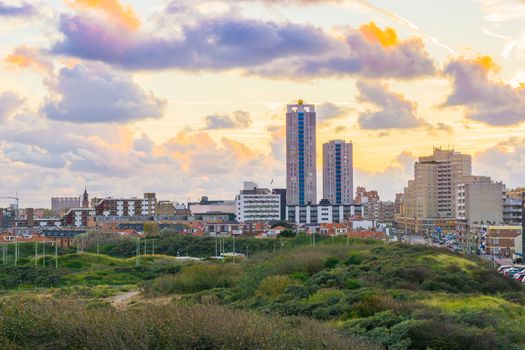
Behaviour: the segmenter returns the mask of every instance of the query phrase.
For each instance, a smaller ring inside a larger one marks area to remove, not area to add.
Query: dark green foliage
[[[287,229],[283,231],[279,234],[280,239],[281,238],[293,238],[297,235],[293,230]]]

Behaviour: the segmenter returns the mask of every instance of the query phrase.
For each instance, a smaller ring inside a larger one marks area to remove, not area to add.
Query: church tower
[[[90,204],[89,203],[89,196],[87,192],[87,187],[86,187],[83,195],[82,208],[89,208]]]

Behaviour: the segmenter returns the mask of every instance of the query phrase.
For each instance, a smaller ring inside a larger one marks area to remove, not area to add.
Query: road
[[[110,298],[108,299],[111,303],[112,305],[116,307],[123,306],[130,300],[136,296],[137,296],[141,293],[138,291],[132,291],[130,292],[124,293]]]

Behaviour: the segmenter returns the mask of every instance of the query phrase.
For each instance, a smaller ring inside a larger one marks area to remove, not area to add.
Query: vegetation
[[[265,316],[215,305],[177,306],[142,305],[126,310],[120,310],[103,303],[84,304],[77,302],[60,302],[21,298],[17,298],[0,304],[0,346],[4,349],[140,349],[358,349],[380,349],[373,345],[343,336],[320,322],[299,318],[284,318],[273,316]]]
[[[316,240],[315,248],[308,236],[272,240],[238,239],[235,245],[250,244],[253,253],[246,259],[237,259],[237,263],[218,261],[184,262],[170,255],[188,244],[200,256],[215,255],[215,239],[161,234],[154,246],[170,254],[141,256],[139,267],[134,256],[136,245],[133,241],[119,240],[98,247],[112,254],[73,253],[59,256],[59,269],[54,268],[54,257],[46,257],[45,269],[41,258],[28,259],[20,266],[0,266],[0,286],[9,291],[0,296],[0,347],[7,349],[77,349],[160,349],[164,348],[199,349],[381,349],[525,349],[525,292],[520,284],[493,271],[490,264],[477,258],[454,254],[444,249],[341,238]],[[144,292],[138,301],[124,308],[111,306],[112,297],[139,289]],[[34,291],[35,287],[53,288]]]

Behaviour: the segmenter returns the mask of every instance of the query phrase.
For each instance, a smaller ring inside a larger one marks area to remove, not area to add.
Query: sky
[[[316,105],[318,121],[318,191],[321,196],[321,144],[336,138],[354,142],[355,184],[378,190],[382,199],[391,201],[413,175],[413,165],[418,156],[429,155],[434,147],[451,148],[473,156],[473,173],[490,176],[512,188],[525,184],[525,0],[222,0],[214,1],[202,0],[0,0],[0,167],[2,174],[0,197],[19,194],[21,207],[49,207],[51,196],[79,196],[86,185],[91,196],[136,197],[145,192],[157,192],[160,199],[184,202],[206,196],[215,199],[233,199],[244,181],[254,181],[262,187],[285,187],[285,106],[300,99]],[[0,198],[0,206],[8,206],[9,200]]]

